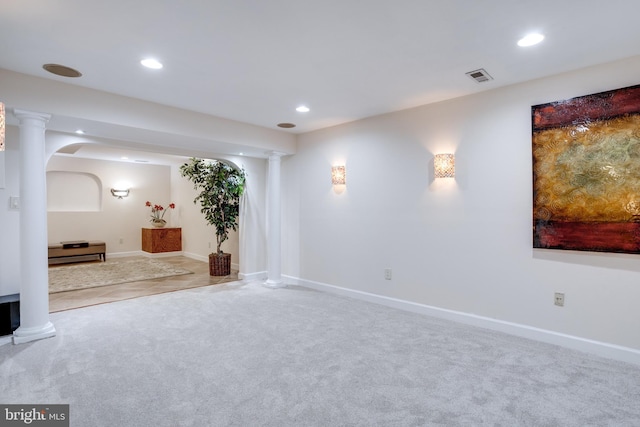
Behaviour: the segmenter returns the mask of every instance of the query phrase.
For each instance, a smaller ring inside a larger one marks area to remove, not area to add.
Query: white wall
[[[251,279],[266,278],[267,259],[266,216],[265,208],[266,204],[268,159],[251,158],[231,158],[227,158],[232,161],[238,166],[245,169],[246,175],[246,185],[241,206],[239,236],[242,246],[239,256],[241,260],[240,273],[240,278]]]
[[[532,249],[532,203],[531,106],[640,83],[640,56],[627,60],[372,118],[299,136],[298,154],[283,161],[283,182],[285,186],[284,273],[310,283],[325,284],[494,319],[640,350],[640,309],[640,255],[574,252]],[[456,152],[456,180],[433,180],[432,155],[444,152]],[[342,163],[347,166],[347,190],[337,195],[330,183],[330,165]],[[565,308],[553,306],[553,295],[557,290],[566,294]],[[384,280],[384,268],[393,268],[393,280]]]
[[[10,197],[19,196],[19,132],[17,127],[7,125],[5,143],[5,187],[0,189],[0,296],[19,293],[20,287],[20,268],[19,211],[10,209],[9,204]]]

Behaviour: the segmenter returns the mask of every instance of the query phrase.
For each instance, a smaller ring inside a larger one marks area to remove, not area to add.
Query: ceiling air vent
[[[487,73],[487,71],[483,69],[479,69],[477,70],[476,70],[465,73],[467,75],[471,78],[475,80],[476,82],[481,83],[489,81],[494,79]]]

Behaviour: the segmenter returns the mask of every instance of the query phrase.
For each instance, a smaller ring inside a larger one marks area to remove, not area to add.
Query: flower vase
[[[152,226],[157,228],[161,228],[165,227],[167,222],[163,219],[152,219],[151,222]]]

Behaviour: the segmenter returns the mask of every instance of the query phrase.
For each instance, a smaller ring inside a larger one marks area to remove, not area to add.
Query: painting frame
[[[640,254],[640,85],[637,85],[538,105],[531,106],[533,182],[533,248]]]

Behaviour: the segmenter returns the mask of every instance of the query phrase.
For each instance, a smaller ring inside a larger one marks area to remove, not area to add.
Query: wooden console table
[[[174,252],[182,251],[181,234],[181,228],[167,228],[142,228],[142,250],[151,253]]]

